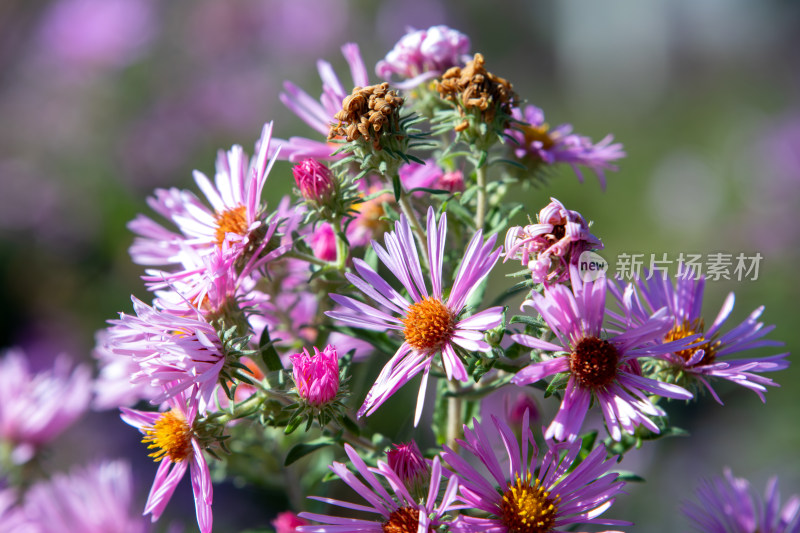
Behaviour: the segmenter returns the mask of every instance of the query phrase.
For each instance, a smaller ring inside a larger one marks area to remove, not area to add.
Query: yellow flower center
[[[704,354],[701,360],[693,365],[710,364],[714,362],[717,350],[720,345],[720,341],[714,341],[713,337],[708,340],[702,335],[695,342],[705,342],[699,346],[675,352],[674,353],[685,361],[689,361],[697,350],[704,349]],[[692,322],[684,321],[671,329],[664,337],[664,342],[670,342],[682,339],[695,334],[701,334],[704,332],[704,322],[701,317]]]
[[[404,334],[406,342],[416,350],[430,352],[440,349],[443,344],[450,339],[455,328],[455,318],[451,312],[440,300],[426,296],[423,300],[411,305],[403,322],[404,326]]]
[[[150,455],[157,462],[162,460],[166,456],[174,463],[182,461],[191,455],[192,451],[191,439],[193,434],[192,429],[181,412],[175,409],[171,409],[160,416],[150,428],[145,428],[145,435],[142,440],[143,443],[148,444],[148,448],[156,450]]]
[[[524,483],[517,474],[515,484],[508,484],[508,489],[504,494],[500,505],[501,509],[501,520],[511,533],[545,533],[551,531],[557,515],[557,505],[560,499],[558,495],[551,497],[549,492],[540,484],[540,479],[535,479],[531,485],[531,475],[529,472]]]
[[[619,354],[617,350],[610,342],[594,337],[584,337],[578,343],[570,357],[570,371],[580,385],[587,388],[596,389],[603,388],[612,382],[617,374],[617,366],[619,359]]]
[[[388,520],[382,526],[383,533],[417,533],[419,525],[419,510],[409,507],[403,507],[396,510],[391,513]],[[428,533],[432,532],[432,528],[428,527]]]
[[[554,145],[554,141],[549,133],[549,125],[545,123],[539,126],[525,125],[519,126],[523,133],[526,144],[530,144],[535,141],[541,142],[544,149],[549,149]]]
[[[215,233],[216,243],[221,246],[225,239],[227,233],[234,233],[243,236],[247,234],[248,226],[246,216],[246,210],[245,206],[241,205],[227,210],[217,214],[217,227]]]

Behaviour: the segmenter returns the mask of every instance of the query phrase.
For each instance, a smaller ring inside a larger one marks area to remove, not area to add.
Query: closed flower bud
[[[334,346],[328,345],[322,353],[315,347],[315,353],[312,357],[305,348],[303,353],[295,354],[289,357],[293,367],[293,376],[298,394],[309,404],[316,407],[320,407],[334,400],[339,390],[339,370],[337,353]]]
[[[338,187],[338,185],[329,168],[314,159],[309,158],[302,161],[293,167],[293,174],[297,185],[303,198],[318,207],[321,206],[330,205],[335,198]]]
[[[429,483],[431,472],[428,464],[422,455],[416,443],[412,441],[408,443],[394,444],[394,449],[387,451],[387,458],[389,466],[412,493],[417,492],[417,489],[425,489]]]

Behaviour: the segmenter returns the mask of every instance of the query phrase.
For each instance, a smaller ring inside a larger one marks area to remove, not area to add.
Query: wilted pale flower
[[[696,530],[705,533],[800,533],[800,495],[793,495],[782,508],[777,483],[777,476],[769,480],[762,500],[751,492],[749,483],[746,479],[734,477],[728,467],[724,471],[724,479],[718,477],[703,481],[696,490],[696,501],[687,501],[682,504],[682,511],[693,523]]]
[[[334,346],[329,345],[321,352],[314,346],[315,353],[312,357],[304,347],[304,352],[295,354],[290,357],[293,368],[293,376],[298,394],[311,405],[318,407],[331,402],[337,395],[339,388],[339,377],[338,356]]]
[[[311,158],[307,158],[294,166],[292,170],[294,178],[302,196],[305,200],[316,206],[322,206],[329,205],[334,198],[338,187],[336,180],[333,176],[329,168],[316,160]]]
[[[20,349],[11,349],[6,352],[0,361],[0,443],[7,444],[11,447],[11,461],[20,465],[31,459],[40,447],[52,441],[84,413],[89,404],[91,392],[91,371],[84,365],[74,366],[64,354],[56,359],[51,369],[38,373],[31,373],[26,356]]]
[[[584,251],[603,248],[602,242],[589,231],[589,226],[580,213],[565,208],[563,204],[551,197],[551,203],[544,207],[537,216],[537,224],[511,227],[507,232],[505,243],[505,257],[504,262],[510,259],[517,259],[530,269],[533,281],[537,283],[555,283],[569,279],[569,266],[577,264],[579,257]]]
[[[407,80],[394,85],[401,88],[411,88],[425,81],[439,76],[451,67],[463,65],[470,57],[463,57],[469,52],[470,40],[465,34],[444,25],[439,25],[423,30],[410,30],[395,45],[385,58],[376,64],[376,74],[389,82],[394,73]]]
[[[119,460],[92,464],[86,467],[74,468],[67,474],[57,474],[47,481],[36,483],[26,494],[24,508],[28,519],[35,527],[35,533],[60,533],[74,531],[85,533],[143,533],[150,530],[149,525],[139,512],[133,510],[134,500],[133,481],[129,464]]]

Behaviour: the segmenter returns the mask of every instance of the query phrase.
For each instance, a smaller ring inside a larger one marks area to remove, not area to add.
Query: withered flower
[[[476,109],[480,111],[482,121],[489,124],[494,122],[498,108],[507,115],[511,115],[511,108],[515,105],[516,97],[511,84],[505,79],[488,72],[484,67],[485,61],[481,53],[476,53],[473,60],[469,61],[465,67],[452,67],[443,74],[441,80],[437,81],[436,87],[442,98],[458,104],[461,115],[465,116],[465,110]],[[469,127],[469,122],[466,118],[454,129],[459,132]]]
[[[362,138],[366,141],[372,143],[375,150],[381,150],[380,140],[382,133],[390,133],[398,129],[399,115],[399,109],[405,100],[394,91],[389,89],[389,84],[385,82],[378,85],[373,85],[365,87],[355,87],[350,94],[343,100],[342,108],[334,117],[339,123],[331,125],[328,140],[341,136],[351,142]]]

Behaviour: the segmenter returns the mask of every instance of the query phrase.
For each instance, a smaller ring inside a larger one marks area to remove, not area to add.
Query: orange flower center
[[[440,300],[430,297],[425,297],[424,299],[410,306],[406,317],[403,321],[404,327],[404,334],[406,342],[416,350],[430,352],[440,349],[443,344],[451,338],[455,328],[455,318],[451,312]]]
[[[245,206],[241,205],[227,210],[217,214],[217,226],[215,234],[217,244],[221,246],[225,239],[227,233],[234,233],[243,236],[247,234],[248,226],[246,216],[246,210]]]
[[[501,510],[500,517],[503,523],[507,527],[509,532],[520,533],[545,533],[551,531],[557,515],[557,505],[559,501],[559,496],[551,497],[549,492],[540,485],[540,479],[535,479],[531,485],[531,474],[528,472],[526,482],[522,481],[519,475],[516,476],[516,482],[508,485],[508,489],[504,494],[500,504]]]
[[[617,350],[610,342],[594,337],[584,337],[579,342],[574,351],[570,356],[570,370],[577,380],[579,384],[586,388],[597,389],[603,388],[613,381],[617,374],[617,366],[619,359],[619,354]]]
[[[674,353],[685,361],[689,361],[699,349],[704,350],[704,356],[692,366],[703,364],[710,364],[714,362],[720,342],[713,339],[707,339],[701,335],[695,342],[705,342],[699,346],[675,352]],[[701,318],[692,322],[684,321],[671,329],[664,337],[664,342],[670,342],[682,339],[695,334],[701,334],[704,332],[704,320]]]
[[[150,455],[157,462],[162,460],[166,456],[174,463],[181,462],[191,455],[192,451],[191,440],[193,433],[183,414],[175,409],[171,409],[160,416],[150,428],[145,428],[145,435],[142,440],[143,443],[148,444],[148,448],[156,450]]]
[[[419,525],[419,510],[409,507],[403,507],[396,510],[391,513],[388,520],[382,526],[383,533],[417,533]],[[430,533],[434,530],[429,526],[427,531]]]
[[[523,133],[526,145],[536,141],[541,142],[544,149],[549,149],[554,145],[554,141],[549,134],[549,125],[545,123],[539,126],[525,125],[519,126]]]

